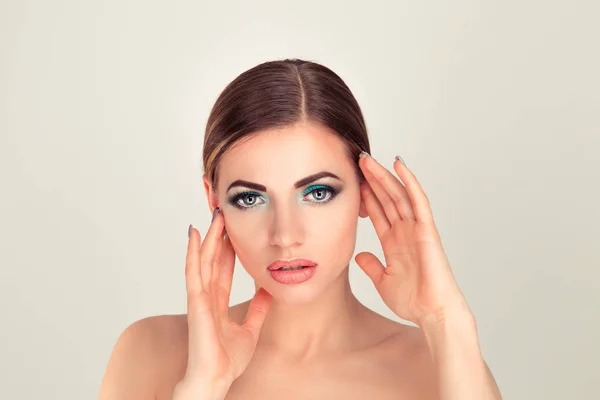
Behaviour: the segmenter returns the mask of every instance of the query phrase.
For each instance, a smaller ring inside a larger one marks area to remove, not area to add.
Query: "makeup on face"
[[[316,270],[317,264],[311,260],[303,259],[295,259],[290,261],[278,260],[270,264],[267,268],[272,278],[276,281],[283,284],[297,284],[306,281],[312,277]]]
[[[271,277],[276,281],[283,284],[298,284],[306,281],[310,279],[314,274],[316,270],[316,267],[303,267],[302,269],[282,270],[278,270],[270,271]]]
[[[330,185],[323,183],[312,183],[324,178],[332,178],[341,182],[341,178],[331,172],[323,171],[301,179],[294,184],[294,188],[298,189],[304,186],[309,185],[301,191],[301,199],[305,202],[316,205],[323,205],[334,199],[341,191],[343,187],[341,184]],[[236,180],[227,187],[227,192],[236,187],[255,189],[253,190],[244,190],[232,193],[227,195],[228,203],[241,210],[245,210],[259,206],[268,203],[268,198],[262,193],[269,192],[265,185],[243,180]]]

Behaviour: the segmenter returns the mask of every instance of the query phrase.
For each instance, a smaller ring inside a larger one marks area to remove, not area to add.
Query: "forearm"
[[[501,400],[501,395],[498,387],[489,369],[482,356],[479,344],[475,319],[468,311],[462,312],[442,318],[430,319],[424,322],[421,326],[425,335],[436,369],[441,400]]]

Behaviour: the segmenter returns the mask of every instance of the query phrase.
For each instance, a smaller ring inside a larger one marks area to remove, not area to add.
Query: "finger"
[[[373,190],[381,201],[387,214],[392,215],[395,213],[399,214],[402,220],[414,220],[415,217],[410,198],[403,182],[396,177],[386,168],[377,162],[373,157],[363,157],[362,164],[365,176],[371,182],[373,179],[378,184],[372,184]]]
[[[186,258],[186,283],[187,301],[188,345],[190,350],[188,354],[188,365],[193,366],[197,361],[191,356],[194,354],[206,354],[211,349],[202,348],[203,343],[213,343],[216,338],[216,331],[212,314],[212,308],[209,295],[203,288],[200,271],[200,233],[194,228],[190,226],[189,231],[188,251]]]
[[[377,176],[373,170],[372,164],[375,164],[374,160],[370,157],[363,157],[359,162],[365,177],[382,206],[387,218],[392,226],[398,221],[403,220],[392,198]],[[380,171],[376,171],[377,173],[381,173]]]
[[[202,277],[203,288],[208,291],[211,287],[213,278],[212,273],[216,255],[217,253],[219,238],[223,235],[224,221],[222,217],[222,212],[217,211],[213,220],[207,232],[205,239],[202,244],[201,249],[200,266],[200,270]]]
[[[203,290],[202,277],[200,271],[200,247],[201,235],[197,230],[190,225],[188,232],[189,232],[188,248],[187,250],[185,270],[186,284],[186,288],[188,295],[191,293],[196,294]]]
[[[223,243],[223,239],[222,235],[216,239],[218,240],[215,245],[215,253],[214,258],[212,263],[211,278],[209,283],[210,287],[209,292],[211,295],[212,304],[214,311],[215,315],[219,316],[219,280],[221,260],[222,247]]]
[[[397,160],[394,163],[394,169],[404,183],[412,208],[414,211],[415,218],[418,222],[429,223],[433,223],[433,216],[432,214],[429,200],[417,179],[404,163]]]
[[[223,240],[220,271],[219,276],[218,308],[219,312],[222,316],[227,316],[228,310],[235,262],[235,253],[232,244],[228,235],[226,234]]]
[[[259,288],[252,299],[247,313],[242,325],[248,329],[253,335],[256,341],[258,340],[259,334],[267,315],[273,300],[272,296],[263,288]]]
[[[219,283],[220,268],[222,259],[223,235],[219,235],[216,241],[216,245],[214,259],[212,264],[211,287],[211,292],[217,294],[216,290],[218,289]]]
[[[367,181],[363,181],[360,188],[362,197],[369,216],[375,228],[378,237],[381,240],[384,235],[391,227],[386,215],[381,204]]]
[[[383,265],[375,255],[369,252],[361,252],[355,256],[355,260],[357,264],[366,274],[372,281],[377,289],[386,269]]]

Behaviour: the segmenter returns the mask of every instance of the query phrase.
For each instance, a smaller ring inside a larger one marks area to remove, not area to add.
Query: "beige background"
[[[224,86],[241,72],[263,61],[288,57],[307,58],[328,65],[348,83],[363,108],[372,141],[373,156],[391,168],[394,155],[400,154],[419,178],[431,200],[436,220],[457,278],[477,318],[482,348],[506,399],[599,399],[600,205],[599,3],[591,1],[317,2],[249,2],[47,1],[0,1],[0,269],[1,342],[0,347],[0,397],[7,399],[95,399],[113,343],[128,324],[148,315],[185,312],[184,263],[189,222],[205,231],[209,221],[200,168],[203,129],[211,106]],[[393,318],[364,274],[352,263],[350,276],[360,299],[375,310]],[[383,255],[368,219],[360,221],[357,251],[368,250]],[[252,296],[252,282],[241,268],[235,272],[233,303]]]

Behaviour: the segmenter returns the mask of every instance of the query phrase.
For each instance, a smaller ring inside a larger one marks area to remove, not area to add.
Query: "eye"
[[[252,208],[256,206],[265,203],[258,203],[262,196],[258,193],[254,192],[244,192],[232,195],[229,199],[230,204],[236,207],[241,209],[245,209]]]
[[[305,189],[303,193],[303,198],[310,195],[314,199],[313,203],[322,204],[326,203],[333,199],[337,194],[336,190],[329,186],[325,185],[312,185]]]

